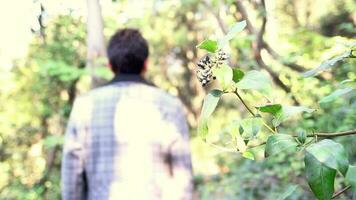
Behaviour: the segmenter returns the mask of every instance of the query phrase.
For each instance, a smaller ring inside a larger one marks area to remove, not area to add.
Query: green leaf
[[[240,81],[236,84],[239,89],[248,89],[262,91],[268,91],[268,90],[271,86],[271,82],[268,76],[260,71],[253,70],[248,72],[247,72]]]
[[[287,198],[291,195],[292,195],[294,191],[298,188],[298,185],[289,185],[286,191],[277,198],[277,200],[283,200]]]
[[[305,131],[302,131],[298,132],[297,136],[297,140],[302,144],[304,144],[306,142],[307,136],[307,135]]]
[[[282,122],[287,120],[291,117],[301,113],[304,112],[310,113],[315,111],[315,109],[311,109],[306,107],[300,106],[282,106],[282,109],[278,112],[277,113],[275,117],[272,121],[272,122],[275,127],[279,126]]]
[[[250,139],[256,136],[259,132],[261,128],[263,123],[262,118],[258,117],[254,117],[256,118],[247,118],[243,119],[240,123],[240,132],[241,130],[243,131],[239,134],[243,136],[243,138],[247,138]]]
[[[208,120],[206,119],[200,119],[198,126],[198,135],[205,141],[208,134]]]
[[[356,89],[356,79],[347,79],[342,81],[341,80],[340,85],[345,86],[352,87],[350,88]]]
[[[238,22],[232,25],[229,29],[228,33],[220,40],[219,41],[219,46],[222,47],[225,45],[232,39],[240,32],[245,28],[247,24],[245,20],[244,21]]]
[[[305,164],[306,178],[308,182],[308,183],[316,197],[320,200],[330,200],[334,192],[334,181],[336,174],[336,170],[332,168],[329,167],[314,157],[311,153],[307,152],[306,151],[305,158]]]
[[[342,54],[331,59],[327,60],[323,62],[317,67],[311,70],[304,73],[303,76],[306,77],[314,76],[316,74],[321,71],[323,71],[332,67],[338,62],[343,60],[352,56],[352,51],[350,50]]]
[[[327,103],[332,101],[339,97],[352,91],[354,89],[350,87],[346,87],[348,88],[338,89],[336,90],[327,96],[323,97],[319,102],[320,103]]]
[[[241,135],[237,135],[235,136],[236,140],[236,146],[240,153],[241,151],[242,153],[246,151],[247,147],[245,142]]]
[[[201,118],[208,118],[214,111],[223,93],[221,90],[213,89],[215,90],[211,90],[207,96],[206,96],[204,100],[201,114]]]
[[[231,121],[228,125],[226,129],[230,134],[233,138],[234,137],[239,134],[238,130],[239,122],[236,120],[232,120],[234,121]]]
[[[254,154],[253,153],[249,151],[245,151],[242,155],[243,157],[251,160],[255,160]]]
[[[282,110],[282,105],[280,104],[271,104],[273,105],[268,105],[264,106],[256,107],[259,111],[267,113],[271,113],[272,115],[276,116],[279,111],[280,113],[281,108]]]
[[[233,77],[233,72],[232,68],[227,65],[222,65],[221,67],[217,68],[215,68],[213,72],[219,82],[221,86],[224,90],[228,88],[231,85]]]
[[[64,141],[64,137],[61,135],[51,135],[44,138],[46,139],[43,139],[43,145],[47,148],[52,148],[58,145],[62,145]]]
[[[317,143],[315,143],[306,148],[306,151],[315,157],[318,161],[331,168],[339,171],[345,176],[349,165],[348,158],[347,154],[344,148],[341,144],[337,143],[332,140],[328,139],[325,139]]]
[[[266,145],[265,152],[266,157],[278,154],[282,152],[287,152],[296,151],[297,149],[298,144],[293,137],[293,136],[285,134],[276,134],[268,137]]]
[[[247,147],[243,137],[241,135],[239,131],[239,127],[241,127],[240,123],[238,121],[234,120],[228,125],[228,131],[233,138],[235,139],[236,145],[237,150],[242,153],[246,151]]]
[[[354,166],[350,165],[348,168],[348,170],[345,177],[346,179],[351,185],[353,189],[356,193],[356,166]]]
[[[204,139],[205,139],[208,133],[208,127],[207,122],[208,124],[208,119],[210,116],[214,111],[223,93],[221,90],[213,90],[209,92],[209,94],[205,97],[204,101],[200,118],[198,128],[198,134]]]
[[[244,77],[244,72],[237,68],[233,68],[233,80],[236,84],[237,83]]]
[[[218,48],[218,44],[217,41],[208,39],[205,40],[195,47],[197,48],[207,50],[208,52],[215,53]]]

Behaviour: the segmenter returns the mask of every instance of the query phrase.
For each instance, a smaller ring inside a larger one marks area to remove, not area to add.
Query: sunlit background
[[[86,0],[71,0],[12,0],[2,2],[0,9],[0,165],[0,199],[60,199],[60,165],[64,131],[74,98],[90,89],[90,71],[85,68],[87,59],[86,22],[88,13]],[[184,104],[191,131],[191,144],[197,199],[274,199],[291,184],[301,184],[290,199],[313,199],[312,195],[304,178],[302,156],[283,154],[273,158],[264,159],[262,148],[255,148],[255,161],[242,158],[240,153],[227,151],[231,139],[223,128],[233,120],[240,120],[248,114],[232,95],[225,97],[211,120],[209,140],[218,146],[207,145],[197,136],[196,129],[203,99],[207,90],[200,85],[195,75],[196,62],[206,53],[194,47],[206,38],[221,37],[231,24],[244,18],[234,0],[100,0],[105,43],[118,28],[129,27],[138,28],[150,43],[150,54],[147,78],[156,85],[181,99]],[[280,132],[293,133],[302,129],[328,132],[348,130],[356,127],[355,95],[335,100],[327,106],[319,105],[318,100],[335,89],[342,80],[356,78],[355,60],[342,63],[336,68],[309,79],[302,79],[301,73],[317,66],[324,60],[341,53],[356,41],[356,3],[352,0],[268,0],[266,4],[267,24],[264,39],[277,55],[273,55],[265,49],[260,54],[267,65],[286,86],[290,92],[275,83],[268,97],[269,101],[290,104],[298,103],[318,110],[316,114],[293,118],[281,127]],[[233,39],[228,50],[231,55],[231,65],[247,70],[256,69],[268,73],[255,61],[252,44],[257,36],[245,30]],[[253,27],[258,31],[261,25],[262,15],[258,0],[246,0],[242,3]],[[356,136],[338,140],[347,148],[351,162],[356,162]],[[256,93],[245,94],[247,103],[257,106],[267,102],[266,98]],[[112,76],[104,60],[96,72],[101,79],[109,80]],[[342,188],[343,182],[337,179],[336,188]],[[261,138],[265,137],[265,130],[261,130]]]

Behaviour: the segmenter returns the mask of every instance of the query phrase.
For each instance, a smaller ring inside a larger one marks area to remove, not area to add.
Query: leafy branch
[[[256,117],[256,113],[255,115],[254,113],[245,102],[238,92],[237,88],[234,92],[235,95],[236,93],[236,95],[244,106],[249,112],[253,117]],[[263,125],[273,133],[276,133],[276,131],[274,130],[263,121],[263,123],[262,121]]]
[[[269,126],[265,122],[260,114],[256,114],[247,104],[239,92],[241,90],[255,90],[263,94],[267,91],[270,91],[270,85],[269,78],[265,76],[262,72],[254,70],[245,72],[238,68],[232,68],[227,64],[228,56],[223,50],[225,45],[239,32],[243,30],[249,24],[244,21],[235,24],[231,27],[224,37],[218,40],[206,39],[196,47],[208,51],[208,54],[198,62],[197,76],[203,87],[209,84],[216,79],[219,83],[221,89],[217,89],[211,90],[205,98],[198,126],[198,133],[205,142],[209,132],[209,119],[218,105],[219,101],[224,94],[231,93],[235,94],[252,117],[243,119],[240,122],[234,121],[224,129],[229,132],[232,137],[232,144],[236,144],[236,150],[223,147],[210,143],[210,145],[224,151],[235,152],[240,152],[244,158],[254,159],[254,155],[249,149],[260,146],[265,145],[265,156],[274,156],[284,152],[295,152],[299,149],[304,149],[306,178],[312,191],[319,200],[327,200],[339,195],[340,191],[334,194],[334,183],[337,171],[341,173],[347,181],[353,184],[352,180],[356,180],[356,167],[349,164],[346,151],[342,145],[329,139],[324,139],[318,142],[316,137],[331,138],[340,136],[355,135],[356,130],[331,133],[317,133],[307,134],[303,132],[297,135],[278,133]],[[255,107],[259,112],[271,115],[273,118],[272,123],[275,128],[291,117],[305,112],[310,114],[316,110],[302,106],[292,106],[277,104],[269,104]],[[257,144],[249,144],[251,140],[257,138],[260,130],[263,125],[274,134],[268,136],[267,140]],[[259,34],[257,44],[262,44],[262,37],[266,24],[266,20],[264,20]],[[307,137],[316,138],[306,142]],[[257,53],[260,53],[260,46]],[[262,67],[269,72],[267,68]],[[326,102],[328,102],[331,97]]]

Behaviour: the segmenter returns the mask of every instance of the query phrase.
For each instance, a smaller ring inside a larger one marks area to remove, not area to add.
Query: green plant
[[[219,87],[211,90],[207,95],[204,100],[198,127],[198,134],[205,142],[209,143],[208,139],[210,118],[222,97],[227,94],[234,94],[244,107],[250,113],[251,117],[245,118],[238,122],[234,121],[230,122],[226,130],[230,135],[232,148],[221,147],[213,143],[211,145],[230,151],[240,152],[243,157],[254,160],[255,156],[252,150],[256,147],[265,145],[264,152],[266,157],[271,156],[276,156],[283,152],[290,152],[303,151],[304,157],[306,178],[311,189],[317,198],[321,200],[325,200],[337,197],[351,187],[356,191],[356,166],[350,165],[346,151],[342,145],[328,138],[352,135],[356,134],[356,130],[332,133],[324,133],[301,131],[296,134],[278,132],[278,127],[287,120],[296,115],[304,113],[313,113],[315,109],[302,106],[283,105],[278,103],[269,103],[265,105],[255,106],[253,110],[244,99],[242,95],[244,91],[257,91],[267,98],[266,95],[272,91],[271,83],[267,75],[260,71],[253,70],[245,72],[238,68],[233,68],[228,65],[228,57],[224,50],[225,47],[234,36],[245,28],[247,22],[243,21],[233,25],[225,36],[217,40],[206,39],[196,47],[205,50],[209,53],[201,59],[198,63],[197,77],[203,86],[208,85],[211,81],[216,79],[219,83]],[[325,61],[318,67],[305,73],[305,77],[313,76],[320,71],[333,67],[337,62],[342,61],[348,58],[355,58],[354,54],[355,50],[353,45],[350,50],[341,55]],[[345,80],[340,83],[340,88],[318,101],[321,105],[332,101],[341,96],[355,91],[355,80]],[[334,194],[334,181],[338,171],[350,185]],[[268,136],[264,137],[259,134],[263,129]],[[265,119],[273,119],[269,122]]]

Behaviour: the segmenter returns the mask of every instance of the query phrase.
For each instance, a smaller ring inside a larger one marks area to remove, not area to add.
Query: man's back
[[[154,87],[147,84],[140,78],[128,75],[122,77],[108,85],[94,90],[76,100],[67,129],[62,169],[63,187],[63,199],[80,199],[82,194],[88,199],[191,199],[192,184],[191,179],[191,166],[188,129],[181,104],[176,98]]]

